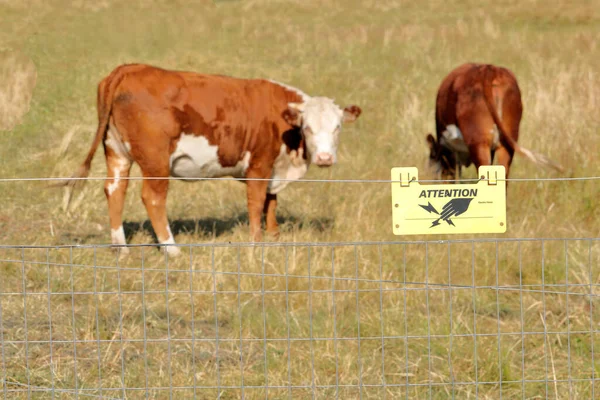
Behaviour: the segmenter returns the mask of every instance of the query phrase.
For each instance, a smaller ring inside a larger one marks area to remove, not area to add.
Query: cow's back
[[[447,125],[456,124],[456,114],[457,92],[455,84],[458,79],[465,76],[470,71],[477,66],[477,64],[471,63],[465,63],[451,71],[442,81],[438,89],[436,100],[436,128],[438,136],[438,141],[440,135]]]
[[[458,125],[458,119],[460,115],[475,109],[479,109],[486,113],[487,105],[484,90],[485,85],[491,85],[494,101],[500,116],[509,116],[506,112],[514,114],[514,119],[519,119],[522,107],[519,88],[515,75],[509,70],[505,68],[487,64],[465,63],[451,71],[440,84],[436,99],[436,127],[439,141],[441,133],[450,125]]]
[[[160,160],[170,158],[170,168],[178,176],[216,177],[229,175],[243,176],[251,158],[258,159],[267,166],[271,165],[279,153],[282,141],[281,134],[290,127],[281,116],[288,103],[301,100],[300,95],[281,86],[265,80],[245,79],[180,71],[171,71],[150,66],[136,65],[121,71],[125,75],[115,93],[112,106],[113,115],[117,129],[123,141],[131,146],[133,158],[140,163],[149,158]]]

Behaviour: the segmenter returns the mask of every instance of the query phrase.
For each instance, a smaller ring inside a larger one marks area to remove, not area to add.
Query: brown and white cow
[[[436,106],[436,126],[437,140],[430,134],[426,136],[430,151],[430,165],[435,167],[437,177],[447,180],[460,179],[462,166],[469,167],[473,162],[477,168],[482,165],[491,165],[496,154],[499,165],[505,166],[507,178],[515,151],[521,153],[536,164],[549,166],[562,172],[562,167],[544,156],[533,152],[518,145],[519,127],[523,110],[520,91],[515,75],[508,69],[488,64],[466,63],[451,71],[442,82],[437,93]]]
[[[266,213],[266,231],[278,235],[276,216],[277,195],[290,181],[302,179],[311,163],[325,168],[336,163],[338,142],[342,123],[356,121],[362,110],[354,105],[341,109],[330,98],[309,96],[298,89],[270,80],[246,79],[168,70],[141,64],[120,65],[99,84],[97,101],[99,124],[90,151],[74,178],[87,177],[95,151],[101,141],[104,145],[108,174],[105,186],[113,245],[126,244],[122,223],[122,213],[129,174],[133,162],[137,162],[144,177],[175,177],[188,180],[229,176],[247,179],[247,201],[251,238],[256,241],[262,240],[261,225],[262,212]],[[166,203],[169,180],[143,179],[142,199],[159,242],[163,244],[175,244],[167,218]],[[176,254],[180,251],[174,246],[166,246],[169,253]],[[63,184],[72,186],[76,179]]]

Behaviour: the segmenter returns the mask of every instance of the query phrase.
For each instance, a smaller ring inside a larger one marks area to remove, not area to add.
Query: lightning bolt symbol
[[[419,206],[421,207],[425,210],[429,212],[429,213],[433,213],[432,212],[438,215],[440,215],[439,214],[435,208],[434,208],[429,201],[427,206],[421,205]]]
[[[438,219],[434,221],[433,220],[431,227],[429,228],[434,227],[440,224],[439,219]]]

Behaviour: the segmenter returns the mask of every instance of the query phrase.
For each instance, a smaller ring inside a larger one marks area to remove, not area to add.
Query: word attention
[[[418,198],[435,198],[454,197],[452,198],[459,197],[476,197],[477,195],[478,189],[449,189],[451,190],[443,189],[432,189],[428,190],[422,190]]]

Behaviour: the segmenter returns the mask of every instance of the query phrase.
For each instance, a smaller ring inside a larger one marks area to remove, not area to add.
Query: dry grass
[[[361,394],[367,398],[406,396],[405,382],[424,385],[408,388],[409,397],[506,398],[518,397],[591,398],[590,381],[565,382],[568,378],[587,379],[600,370],[589,354],[598,337],[590,337],[590,327],[597,329],[598,305],[585,296],[535,292],[542,283],[560,285],[551,290],[565,293],[564,284],[596,284],[599,277],[600,246],[596,243],[551,241],[541,242],[505,243],[445,244],[378,246],[288,247],[274,248],[256,249],[216,246],[212,255],[210,248],[194,248],[189,255],[168,262],[153,248],[138,249],[120,262],[105,250],[2,250],[2,272],[2,314],[2,338],[12,344],[4,346],[4,370],[11,381],[45,387],[98,389],[100,377],[104,396],[121,397],[122,376],[127,387],[214,386],[266,386],[284,386],[267,392],[271,398],[288,397],[287,385],[321,385],[392,384],[388,388],[365,387]],[[90,2],[0,1],[0,48],[19,49],[36,64],[37,80],[31,106],[20,125],[0,133],[0,175],[4,177],[70,176],[89,147],[96,122],[96,83],[119,63],[142,61],[166,67],[251,77],[269,77],[364,108],[362,118],[343,132],[338,165],[329,170],[309,170],[308,178],[388,179],[391,166],[417,166],[424,172],[426,157],[425,133],[434,130],[433,107],[437,84],[450,69],[465,61],[492,62],[512,68],[520,81],[525,109],[520,143],[557,160],[569,169],[567,176],[600,176],[596,157],[599,151],[600,79],[597,66],[600,38],[598,1],[574,2],[508,1],[415,2],[401,1],[214,1],[190,6],[186,1],[102,1]],[[378,241],[399,239],[392,235],[389,184],[333,184],[296,183],[279,196],[284,242]],[[45,189],[41,183],[1,183],[0,244],[54,245],[107,243],[110,239],[102,182],[92,181],[76,194],[70,215],[60,210],[62,192]],[[598,236],[598,182],[512,182],[509,187],[507,238],[574,238]],[[247,240],[244,186],[233,182],[174,183],[169,196],[169,213],[178,243],[226,243]],[[153,239],[139,196],[140,182],[132,182],[126,204],[126,225],[132,243],[151,243]],[[404,285],[404,281],[462,285],[535,285],[525,292],[485,289],[422,290],[424,285]],[[513,164],[512,177],[556,177],[518,157]],[[106,172],[101,151],[91,167],[95,177]],[[340,386],[339,398],[359,398],[358,388]],[[216,398],[216,389],[196,389],[197,398]],[[315,390],[318,399],[336,396],[335,388]],[[247,398],[265,397],[264,388],[244,390]],[[225,389],[221,398],[240,398],[240,389]],[[294,399],[310,396],[309,389],[292,389]],[[173,398],[193,397],[193,389],[176,391]],[[126,391],[127,398],[142,398],[144,391]],[[151,398],[168,398],[166,391],[151,391]],[[349,339],[309,341],[308,337]],[[174,340],[142,343],[144,338]],[[218,358],[214,337],[220,336]],[[544,378],[560,380],[546,385]],[[74,348],[73,338],[83,341]]]
[[[31,60],[22,54],[12,51],[0,51],[0,130],[10,130],[20,123],[23,117],[29,110],[31,100],[37,77],[35,66]]]

